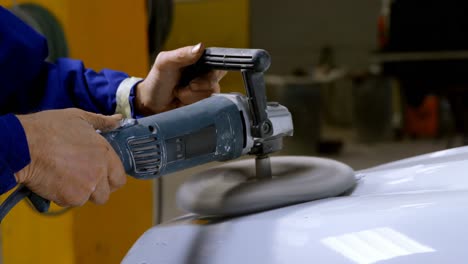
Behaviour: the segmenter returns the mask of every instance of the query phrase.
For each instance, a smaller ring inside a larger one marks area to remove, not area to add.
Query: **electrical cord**
[[[12,192],[3,203],[0,204],[0,224],[5,217],[11,210],[11,209],[21,201],[27,197],[28,205],[33,211],[43,214],[41,215],[54,216],[59,216],[67,212],[71,208],[65,208],[58,210],[53,211],[49,211],[50,201],[46,200],[39,196],[34,193],[25,186],[20,184],[19,187]]]
[[[13,193],[9,195],[5,201],[0,205],[0,223],[2,222],[5,217],[15,205],[25,198],[29,196],[31,192],[30,190],[21,186],[20,185]]]
[[[67,207],[56,210],[48,211],[44,212],[40,212],[41,216],[42,215],[53,217],[57,217],[62,215],[66,213],[72,209],[71,207]],[[37,211],[34,205],[29,201],[28,200],[27,204],[30,209],[37,212]]]

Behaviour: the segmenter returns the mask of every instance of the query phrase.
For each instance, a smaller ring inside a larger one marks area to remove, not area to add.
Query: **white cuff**
[[[118,114],[122,114],[124,118],[131,118],[131,110],[129,98],[131,90],[137,83],[143,80],[142,78],[130,77],[122,81],[117,89],[116,96],[116,108],[115,113]]]

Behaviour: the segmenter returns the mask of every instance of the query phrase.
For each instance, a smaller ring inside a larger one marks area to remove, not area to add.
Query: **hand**
[[[116,115],[110,117],[87,112],[77,109],[65,109],[39,112],[34,114],[18,116],[26,134],[31,158],[31,163],[15,175],[18,181],[43,198],[50,200],[61,206],[80,206],[89,200],[97,204],[103,204],[108,200],[110,193],[123,186],[127,180],[121,161],[107,141],[95,131],[98,129],[104,131],[117,127],[122,116]]]
[[[188,86],[184,87],[176,87],[180,79],[183,68],[193,64],[201,57],[204,51],[202,43],[194,46],[189,46],[170,51],[159,53],[151,70],[145,80],[138,84],[136,88],[135,110],[138,114],[147,115],[154,114],[170,110],[182,106],[188,105],[211,96],[211,94],[220,92],[219,82],[225,75],[226,71],[211,71],[205,75],[196,78],[190,82]]]

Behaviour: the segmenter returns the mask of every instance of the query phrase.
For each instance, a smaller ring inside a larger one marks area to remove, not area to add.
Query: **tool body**
[[[208,48],[198,62],[184,69],[180,86],[185,86],[193,79],[213,69],[236,71],[241,71],[247,95],[234,93],[228,94],[217,94],[193,104],[155,115],[139,119],[124,119],[119,128],[102,134],[114,149],[120,158],[128,175],[140,179],[151,179],[213,161],[228,161],[247,154],[256,155],[257,176],[271,177],[269,154],[282,149],[282,138],[293,134],[292,118],[287,108],[277,103],[267,103],[263,75],[270,65],[270,56],[265,50],[252,49]],[[46,200],[32,194],[27,196],[33,203],[39,212],[47,211],[43,204],[48,204]],[[12,208],[11,203],[0,207],[7,208],[3,216]],[[44,202],[39,204],[38,199]]]
[[[235,95],[220,95],[214,96],[186,107],[181,108],[165,113],[136,120],[129,120],[119,129],[103,134],[122,160],[126,173],[134,177],[144,179],[153,178],[209,162],[235,159],[245,153],[245,149],[250,146],[244,137],[245,127],[243,123],[245,107],[243,102],[236,102],[235,99],[242,99]]]
[[[270,57],[265,50],[246,49],[208,48],[198,62],[184,70],[181,86],[187,85],[192,79],[213,69],[228,70],[237,70],[242,72],[247,96],[235,93],[227,94],[217,94],[193,104],[170,111],[136,120],[125,120],[119,129],[102,134],[110,143],[121,159],[128,174],[136,178],[145,179],[153,178],[214,161],[228,161],[247,154],[257,155],[259,176],[267,177],[271,175],[268,154],[280,150],[282,146],[282,137],[292,135],[293,130],[292,119],[288,109],[277,103],[267,103],[263,78],[263,72],[267,70],[270,64]]]

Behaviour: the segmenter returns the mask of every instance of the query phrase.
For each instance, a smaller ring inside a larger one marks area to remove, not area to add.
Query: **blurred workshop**
[[[468,2],[455,0],[438,1],[376,0],[355,1],[337,0],[159,0],[135,1],[112,0],[0,0],[0,4],[46,37],[49,45],[49,63],[63,57],[81,59],[87,67],[98,71],[107,68],[125,72],[132,76],[145,77],[159,52],[202,43],[207,47],[224,47],[252,51],[252,69],[227,65],[231,50],[213,49],[211,56],[225,59],[219,68],[231,70],[221,82],[221,93],[237,93],[243,95],[228,97],[240,105],[243,97],[252,116],[242,116],[243,133],[233,135],[244,139],[243,144],[231,139],[241,149],[235,158],[201,159],[162,177],[128,177],[127,185],[113,194],[105,205],[86,204],[81,207],[64,209],[53,203],[47,213],[39,213],[26,201],[22,201],[10,211],[1,224],[1,263],[181,263],[306,263],[315,249],[322,250],[317,263],[376,263],[387,260],[401,260],[391,263],[427,263],[422,255],[443,253],[432,243],[436,238],[424,240],[418,251],[388,256],[382,250],[380,257],[363,260],[357,250],[354,255],[335,247],[344,234],[350,234],[353,220],[347,232],[331,219],[329,230],[338,230],[324,235],[319,246],[312,243],[315,238],[300,235],[310,231],[316,237],[326,221],[319,218],[342,215],[343,225],[362,212],[344,204],[332,206],[335,196],[363,197],[381,188],[366,193],[367,187],[360,187],[360,172],[379,165],[429,153],[462,149],[457,161],[468,156],[468,113]],[[361,216],[372,227],[356,226],[353,235],[362,231],[405,234],[405,239],[418,237],[409,226],[423,230],[403,215],[400,223],[397,216],[373,220],[370,204]],[[254,158],[257,176],[267,177],[298,162],[293,181],[276,181],[268,185],[233,188],[243,168],[254,168]],[[401,176],[395,185],[422,180],[408,162],[384,167]],[[301,166],[309,163],[332,176],[314,181],[302,179],[313,167]],[[332,212],[324,209],[312,219],[297,216],[327,206],[313,203],[321,199],[330,204]],[[221,137],[217,123],[216,128],[204,135]],[[233,63],[246,58],[232,51]],[[242,245],[242,234],[256,243]],[[301,184],[329,190],[300,189]],[[373,179],[389,180],[378,171]],[[199,153],[203,147],[199,142],[191,155]],[[221,215],[221,219],[188,216]],[[276,238],[261,239],[263,233],[274,234]],[[241,249],[248,251],[249,245],[257,252],[241,254]],[[468,183],[465,179],[457,188],[463,189]],[[436,263],[453,263],[445,258]],[[432,224],[436,234],[440,223]],[[411,186],[403,191],[419,191]],[[232,125],[237,121],[226,114]],[[439,167],[426,169],[436,173]],[[209,174],[205,182],[201,182],[204,174]],[[433,183],[429,188],[437,189],[439,185]],[[454,255],[466,257],[466,251]],[[336,253],[333,257],[326,255],[328,251]]]

